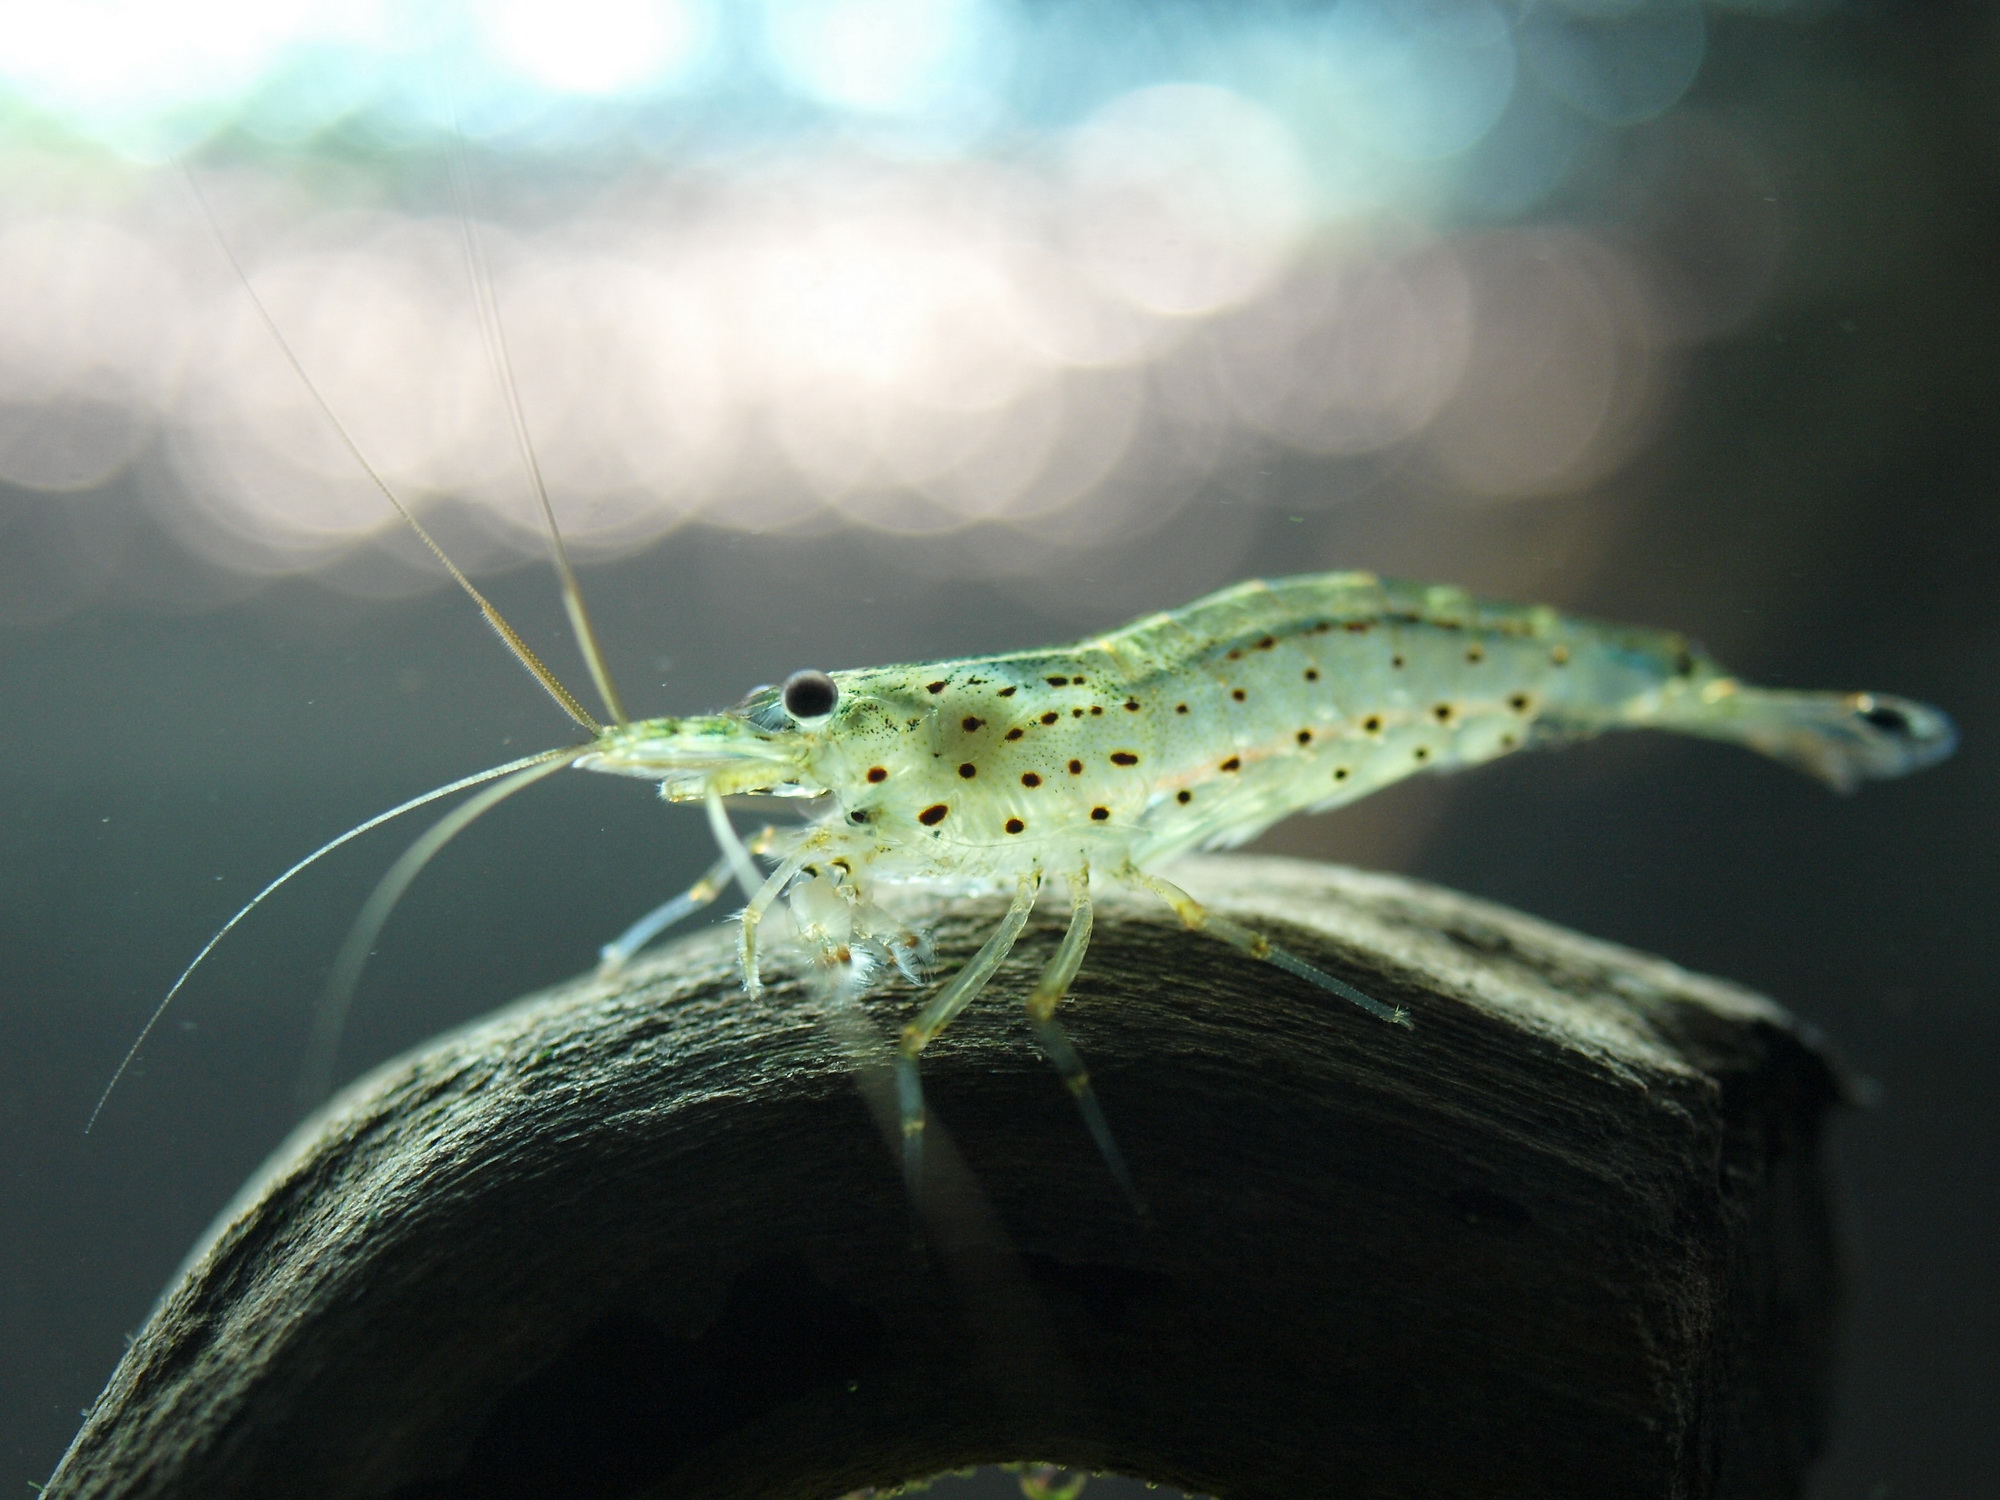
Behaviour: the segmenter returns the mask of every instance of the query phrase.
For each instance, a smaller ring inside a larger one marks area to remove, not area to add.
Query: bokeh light
[[[484,16],[493,53],[525,77],[547,90],[588,95],[609,93],[668,83],[689,71],[710,43],[715,22],[707,7],[692,0],[511,0]]]
[[[773,0],[765,6],[765,43],[782,79],[804,96],[829,107],[867,113],[919,113],[969,105],[985,91],[1005,82],[1008,30],[981,0]]]
[[[133,475],[172,533],[213,565],[261,576],[338,562],[393,519],[293,372],[207,229],[175,164],[184,162],[286,340],[384,479],[415,503],[450,494],[475,518],[468,561],[489,567],[543,546],[477,315],[467,243],[485,260],[538,456],[576,547],[598,556],[642,546],[692,518],[730,528],[848,524],[915,536],[978,526],[1018,532],[1004,562],[1157,525],[1225,454],[1269,448],[1395,465],[1472,504],[1596,484],[1637,451],[1670,395],[1675,352],[1749,317],[1773,274],[1778,230],[1755,155],[1722,124],[1679,107],[1701,64],[1707,23],[1695,0],[1558,0],[1516,11],[1484,0],[1357,0],[1244,8],[1197,3],[856,0],[518,0],[490,7],[288,4],[154,12],[104,1],[52,10],[0,0],[8,124],[0,145],[0,481],[57,497]],[[1611,150],[1630,158],[1618,202],[1593,199],[1589,164]]]
[[[1357,0],[1329,8],[1315,40],[1330,64],[1329,101],[1350,133],[1359,141],[1390,156],[1420,161],[1449,156],[1476,144],[1493,127],[1509,98],[1515,82],[1515,48],[1506,19],[1484,0]]]

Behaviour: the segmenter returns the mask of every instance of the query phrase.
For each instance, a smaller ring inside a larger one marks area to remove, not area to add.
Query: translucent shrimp
[[[823,977],[851,986],[884,958],[920,983],[929,951],[876,897],[917,881],[988,887],[1012,898],[986,943],[899,1031],[894,1079],[904,1170],[913,1195],[921,1189],[926,1112],[918,1065],[922,1052],[986,989],[1025,927],[1046,884],[1058,881],[1071,902],[1066,934],[1023,1000],[1036,1038],[1072,1093],[1112,1176],[1136,1204],[1140,1196],[1058,1012],[1087,960],[1095,882],[1123,885],[1162,899],[1183,921],[1389,1022],[1408,1026],[1407,1015],[1206,908],[1157,873],[1177,853],[1242,844],[1293,812],[1330,810],[1411,775],[1467,767],[1537,743],[1624,728],[1655,728],[1739,743],[1813,774],[1837,790],[1919,769],[1951,753],[1955,731],[1938,709],[1881,694],[1772,691],[1743,685],[1680,635],[1577,620],[1550,609],[1479,602],[1459,591],[1342,572],[1248,582],[1074,645],[971,659],[833,672],[806,670],[715,715],[627,720],[611,681],[534,463],[490,293],[480,298],[510,415],[541,505],[564,598],[610,724],[593,717],[434,542],[319,402],[359,463],[512,651],[587,738],[427,793],[327,844],[321,854],[400,812],[490,780],[496,785],[438,823],[395,867],[367,905],[323,1008],[320,1065],[325,1068],[361,954],[421,865],[486,806],[562,766],[650,779],[667,801],[704,803],[722,856],[690,891],[657,909],[602,950],[608,975],[669,924],[742,885],[740,956],[745,989],[757,991],[763,919],[782,901]],[[804,822],[739,840],[724,811],[724,797],[815,799]],[[197,955],[197,964],[252,908],[320,856],[312,854],[262,891]],[[128,1053],[120,1075],[195,965],[189,965]],[[468,257],[476,289],[487,281],[468,215]]]
[[[747,795],[824,798],[815,818],[771,843],[778,864],[745,910],[740,950],[745,986],[757,988],[760,919],[777,900],[790,899],[824,963],[844,962],[857,931],[879,942],[878,889],[917,881],[979,882],[1013,894],[1007,913],[983,947],[901,1030],[898,1074],[905,1166],[913,1191],[921,1179],[924,1109],[917,1058],[985,987],[1024,927],[1046,876],[1061,877],[1073,906],[1068,934],[1025,1000],[1039,1040],[1076,1096],[1113,1176],[1137,1198],[1057,1011],[1086,957],[1094,877],[1134,887],[1165,900],[1183,921],[1400,1025],[1408,1017],[1203,906],[1153,872],[1176,853],[1241,844],[1293,812],[1329,810],[1410,775],[1470,766],[1536,743],[1623,728],[1656,728],[1740,743],[1811,773],[1839,791],[1932,764],[1953,749],[1954,729],[1938,709],[1881,694],[1794,692],[1746,687],[1679,635],[1581,621],[1550,609],[1477,602],[1460,591],[1345,572],[1246,583],[1072,646],[921,665],[798,674],[718,715],[638,721],[605,730],[571,762],[580,769],[651,778],[669,802]]]

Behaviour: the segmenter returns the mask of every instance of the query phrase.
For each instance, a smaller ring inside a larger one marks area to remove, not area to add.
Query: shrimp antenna
[[[337,436],[373,484],[478,608],[494,632],[572,721],[596,737],[604,729],[540,659],[503,615],[474,585],[412,513],[362,451],[309,374],[274,319],[228,241],[191,168],[180,162],[189,191],[217,244],[277,346]]]
[[[628,721],[555,516],[524,413],[500,311],[496,286],[475,219],[472,170],[463,132],[459,127],[455,104],[451,104],[454,148],[452,159],[454,189],[459,200],[467,268],[489,361],[503,395],[516,446],[544,520],[562,596],[576,639],[599,695],[613,721],[621,726]]]
[[[390,915],[415,879],[437,854],[468,826],[500,802],[566,765],[573,756],[545,756],[510,773],[446,814],[410,845],[379,881],[360,910],[336,958],[314,1014],[312,1033],[298,1085],[297,1101],[302,1110],[316,1106],[330,1091],[339,1044],[365,962]]]
[[[546,751],[479,772],[424,793],[373,816],[319,847],[266,885],[213,934],[178,977],[155,1008],[122,1059],[91,1112],[83,1133],[88,1134],[120,1081],[180,990],[223,938],[278,889],[326,855],[366,833],[402,815],[463,790],[504,777],[567,764],[589,747],[575,746]]]

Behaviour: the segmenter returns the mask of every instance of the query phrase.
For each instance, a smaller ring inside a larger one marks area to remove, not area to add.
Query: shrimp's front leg
[[[734,854],[725,853],[687,890],[649,912],[600,950],[599,979],[615,978],[640,950],[665,930],[710,905],[727,886],[734,871]],[[763,855],[769,848],[776,829],[768,824],[744,845],[748,854]]]
[[[814,835],[803,842],[774,869],[751,898],[742,915],[739,943],[739,959],[746,993],[754,998],[762,992],[758,968],[757,936],[759,927],[765,914],[790,883],[824,848],[826,841],[823,835]]]

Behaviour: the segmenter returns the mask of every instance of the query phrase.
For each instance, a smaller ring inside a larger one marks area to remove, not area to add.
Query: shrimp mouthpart
[[[816,797],[828,791],[807,770],[805,737],[794,731],[765,729],[739,715],[726,714],[643,720],[607,729],[574,763],[577,768],[658,781],[663,799],[678,802],[702,800],[710,796],[757,795]]]

